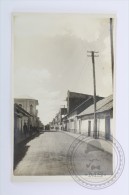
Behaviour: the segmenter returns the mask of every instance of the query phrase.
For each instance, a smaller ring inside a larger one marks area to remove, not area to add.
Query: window
[[[33,114],[33,105],[31,103],[30,108],[30,114]]]

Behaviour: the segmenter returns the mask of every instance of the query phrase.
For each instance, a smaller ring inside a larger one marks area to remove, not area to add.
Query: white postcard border
[[[125,195],[129,192],[128,188],[129,174],[129,128],[128,115],[129,117],[129,59],[128,55],[129,49],[128,42],[129,44],[129,18],[128,20],[129,6],[128,1],[124,0],[113,1],[111,0],[100,1],[96,0],[86,1],[38,1],[34,0],[30,1],[15,1],[11,0],[9,1],[3,0],[0,4],[0,27],[0,40],[1,38],[0,45],[0,90],[1,94],[0,99],[0,106],[1,110],[0,115],[0,195],[20,194],[18,195],[26,194],[37,195],[44,194],[61,194],[63,195],[67,193],[78,194],[83,194],[87,193],[92,195],[93,194],[115,194],[119,195],[123,192]],[[116,80],[115,84],[116,92],[116,127],[117,131],[116,136],[117,140],[119,141],[123,148],[125,153],[126,161],[124,172],[117,182],[110,187],[102,190],[95,191],[84,188],[75,183],[70,176],[64,181],[64,176],[55,178],[51,177],[44,177],[43,181],[41,181],[41,177],[31,177],[31,182],[26,182],[26,178],[23,178],[24,182],[15,182],[11,180],[12,164],[12,160],[11,153],[12,155],[11,140],[11,111],[13,108],[10,103],[11,95],[11,52],[11,16],[12,12],[63,12],[97,14],[116,14],[117,18],[117,26],[116,49]]]

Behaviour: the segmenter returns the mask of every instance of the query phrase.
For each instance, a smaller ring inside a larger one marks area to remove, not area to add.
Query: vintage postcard
[[[13,142],[14,146],[13,159],[13,174],[16,179],[19,176],[72,176],[77,183],[87,188],[95,189],[99,189],[107,187],[113,184],[119,177],[123,171],[124,163],[124,156],[122,148],[115,138],[114,111],[114,77],[115,55],[115,38],[116,34],[115,30],[116,20],[115,16],[109,15],[99,15],[95,14],[91,15],[86,14],[64,13],[14,13],[12,17],[13,47],[13,87],[14,109]]]

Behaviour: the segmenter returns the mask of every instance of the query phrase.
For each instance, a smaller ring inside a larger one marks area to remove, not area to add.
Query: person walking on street
[[[24,134],[26,138],[27,132],[27,125],[25,121],[23,128]]]

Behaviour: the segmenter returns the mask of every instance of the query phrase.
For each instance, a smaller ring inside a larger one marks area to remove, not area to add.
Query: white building
[[[97,126],[97,131],[99,136],[102,134],[104,134],[107,139],[111,136],[109,135],[113,135],[114,130],[113,117],[113,97],[112,95],[108,96],[108,97],[101,100],[97,102],[96,107]],[[77,132],[80,133],[87,133],[90,137],[93,133],[94,117],[94,104],[93,104],[86,109],[77,116]]]

